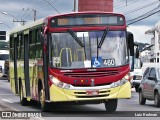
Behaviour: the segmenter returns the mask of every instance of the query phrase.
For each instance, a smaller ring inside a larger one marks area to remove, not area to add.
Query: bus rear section
[[[11,69],[12,77],[11,82],[13,90],[15,93],[20,95],[20,100],[22,105],[26,105],[29,100],[34,100],[39,101],[42,111],[48,111],[49,103],[60,104],[66,103],[83,104],[97,104],[104,103],[105,105],[106,111],[115,111],[118,103],[118,99],[129,98],[131,97],[131,89],[129,71],[130,73],[129,60],[129,54],[134,54],[133,41],[133,35],[127,35],[126,28],[125,19],[123,15],[119,14],[100,12],[86,12],[82,13],[75,13],[46,17],[42,23],[36,22],[33,24],[20,29],[22,32],[16,30],[11,32],[11,38],[13,46],[11,46],[11,52],[15,52],[14,49],[17,48],[17,58],[13,57],[11,65],[15,67]],[[21,42],[14,44],[15,40]],[[24,33],[19,35],[16,33]],[[23,55],[22,53],[18,51],[23,51]],[[40,29],[41,31],[36,34]]]
[[[0,72],[1,76],[6,77],[8,74],[8,66],[6,69],[5,65],[5,62],[8,62],[9,58],[9,51],[7,50],[0,50]]]

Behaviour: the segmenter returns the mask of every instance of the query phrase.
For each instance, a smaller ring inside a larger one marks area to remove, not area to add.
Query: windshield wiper
[[[75,34],[71,29],[66,30],[70,33],[70,34],[76,41],[81,47],[84,47],[84,43],[82,43],[82,42]]]
[[[99,44],[98,43],[98,48],[102,48],[101,47],[106,37],[107,33],[109,30],[109,28],[107,27],[103,34]]]

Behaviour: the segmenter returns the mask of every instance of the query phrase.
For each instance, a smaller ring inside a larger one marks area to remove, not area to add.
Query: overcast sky
[[[5,24],[0,24],[0,31],[5,29],[8,33],[10,29],[10,27],[12,28],[16,27],[18,23],[13,23],[13,17],[6,15],[1,14],[2,12],[6,12],[14,16],[16,19],[21,20],[21,19],[26,21],[29,22],[33,21],[33,9],[37,11],[36,19],[39,19],[45,17],[49,15],[52,15],[60,13],[65,13],[72,12],[74,0],[48,0],[52,5],[52,6],[47,3],[46,0],[0,0],[0,22],[2,22]],[[159,0],[127,0],[127,4],[125,0],[114,0],[114,12],[122,13],[125,14],[126,18],[127,21],[133,19],[150,11],[157,7],[160,3]],[[135,41],[142,42],[146,43],[144,42],[150,43],[150,38],[154,36],[150,35],[145,35],[145,31],[152,28],[160,19],[160,13],[158,13],[148,18],[131,25],[127,28],[129,31],[133,32],[135,40]],[[6,25],[10,26],[9,27],[7,27]]]

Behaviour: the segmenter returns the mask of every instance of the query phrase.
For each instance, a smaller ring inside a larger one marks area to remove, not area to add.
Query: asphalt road
[[[138,115],[142,114],[140,113],[145,113],[147,114],[151,112],[152,113],[155,111],[159,111],[160,113],[160,108],[156,108],[153,101],[148,101],[147,100],[146,105],[139,105],[138,100],[138,93],[136,93],[133,89],[132,91],[132,98],[130,99],[119,99],[118,104],[117,111],[113,113],[106,113],[105,110],[104,104],[92,105],[62,105],[54,106],[50,108],[50,112],[43,112],[42,115],[43,117],[44,115],[45,119],[53,119],[50,117],[56,117],[56,120],[59,119],[63,120],[70,119],[75,119],[75,117],[84,117],[84,119],[90,120],[92,117],[92,120],[97,119],[98,117],[99,120],[104,119],[110,119],[119,120],[119,118],[128,120],[128,117],[130,117],[130,119],[134,119],[135,117],[140,119],[144,119],[146,120],[152,118],[150,117],[139,117]],[[21,106],[19,102],[19,96],[15,96],[10,89],[10,85],[8,81],[7,80],[3,80],[3,78],[0,78],[0,104],[3,104],[9,107],[18,111],[26,111],[41,112],[40,108],[35,105],[35,103],[31,104],[33,105],[25,106]],[[154,117],[153,118],[154,120],[157,119],[157,120],[160,118]]]

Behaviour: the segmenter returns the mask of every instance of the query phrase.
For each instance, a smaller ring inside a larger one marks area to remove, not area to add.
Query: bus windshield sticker
[[[103,64],[107,66],[115,66],[115,59],[103,59]]]
[[[84,64],[85,68],[90,68],[91,66],[91,61],[90,60],[86,60],[85,62],[84,60]]]
[[[92,62],[91,60],[92,66],[93,67],[101,67],[102,65],[102,57],[92,57]]]
[[[57,63],[56,64],[60,63],[60,58],[58,57],[53,57],[53,63]]]

